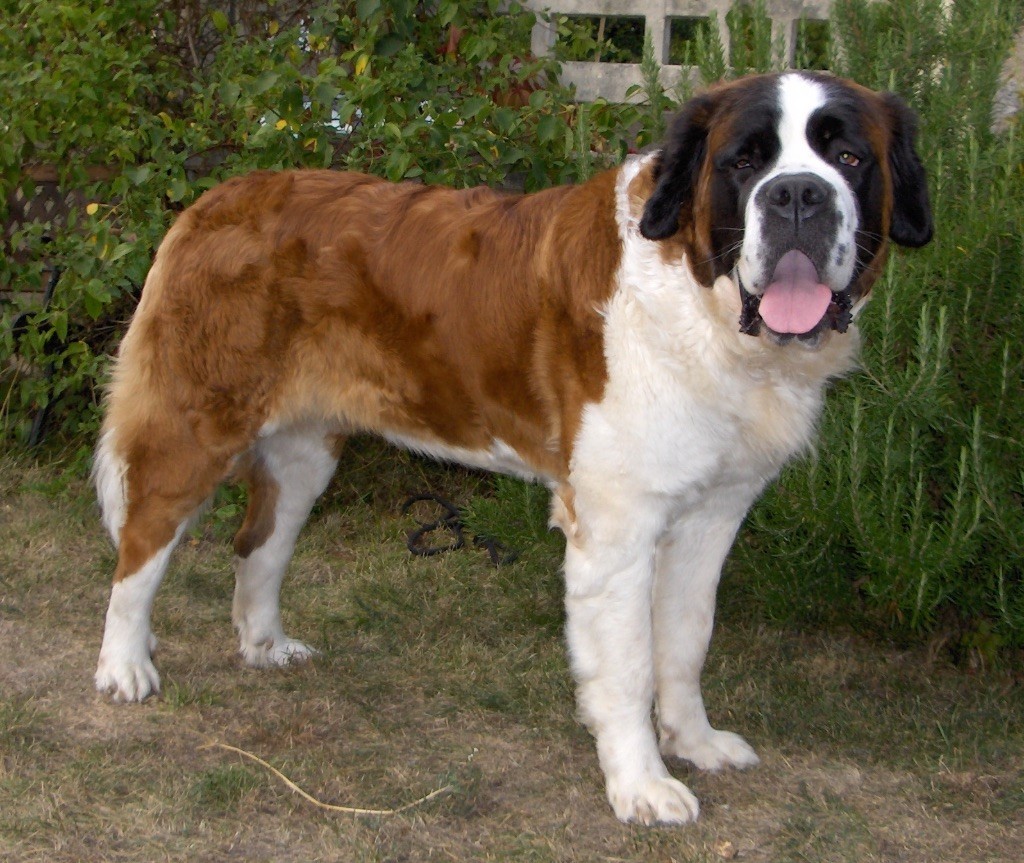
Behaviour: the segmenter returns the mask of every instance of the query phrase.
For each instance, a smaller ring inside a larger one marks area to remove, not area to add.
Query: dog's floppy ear
[[[713,96],[707,94],[697,97],[687,103],[673,121],[667,140],[656,167],[656,186],[645,207],[639,226],[641,234],[648,239],[659,240],[673,236],[679,230],[681,212],[692,205],[694,191],[705,156],[708,128],[715,102]]]
[[[933,234],[933,222],[924,168],[915,148],[917,129],[916,114],[895,94],[887,93],[882,97],[889,114],[892,127],[889,155],[889,162],[892,178],[893,209],[890,228],[890,238],[902,246],[919,247],[929,242]]]

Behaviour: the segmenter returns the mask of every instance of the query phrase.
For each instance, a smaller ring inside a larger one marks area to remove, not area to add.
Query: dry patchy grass
[[[756,771],[705,776],[681,764],[673,767],[703,801],[702,820],[682,830],[621,826],[606,806],[591,740],[573,718],[572,693],[560,634],[560,588],[550,549],[525,549],[520,561],[495,570],[480,550],[415,560],[403,544],[412,521],[398,512],[406,494],[432,488],[463,502],[483,490],[481,479],[361,443],[345,464],[303,537],[283,596],[287,627],[323,651],[315,661],[292,670],[256,671],[240,666],[230,622],[230,498],[184,542],[153,615],[164,691],[143,705],[111,705],[91,688],[113,558],[83,479],[0,456],[0,858],[11,861],[698,861],[1012,861],[1024,846],[1024,706],[1019,676],[1005,670],[972,677],[911,652],[883,648],[854,638],[765,629],[726,602],[706,676],[712,720],[746,734],[764,758]],[[227,743],[261,756],[324,802],[389,809],[448,785],[449,793],[397,816],[372,817],[323,812],[299,798],[261,766],[208,743]]]

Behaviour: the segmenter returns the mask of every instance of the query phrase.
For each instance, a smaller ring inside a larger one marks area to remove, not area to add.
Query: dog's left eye
[[[857,167],[860,163],[860,157],[849,151],[843,151],[839,154],[838,159],[839,163],[845,166],[852,167]]]

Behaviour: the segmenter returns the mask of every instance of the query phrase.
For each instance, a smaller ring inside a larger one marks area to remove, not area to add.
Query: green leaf
[[[553,114],[542,115],[537,125],[537,132],[538,140],[542,143],[548,143],[556,138],[563,124],[560,118]]]
[[[508,134],[516,122],[517,118],[517,114],[513,109],[505,107],[498,107],[494,113],[494,123],[499,132],[503,134]]]
[[[171,180],[167,193],[168,199],[173,202],[180,202],[185,198],[189,190],[187,182],[184,177],[176,177]]]
[[[392,151],[388,159],[385,172],[388,179],[395,182],[402,180],[406,175],[412,163],[413,158],[410,152],[396,149]]]
[[[231,26],[228,17],[220,10],[213,10],[210,14],[211,21],[216,29],[222,34],[227,32]]]
[[[467,119],[474,119],[481,115],[481,119],[487,116],[488,110],[492,104],[491,99],[484,97],[471,97],[462,103],[460,112],[463,118]]]
[[[512,147],[503,151],[500,155],[499,163],[508,166],[515,165],[524,160],[528,155],[526,151],[517,147]]]
[[[102,313],[104,308],[110,297],[105,285],[97,279],[93,279],[86,283],[82,295],[83,305],[88,316],[94,320],[98,319]]]
[[[359,19],[366,21],[381,7],[381,0],[357,0],[356,5],[356,13]]]
[[[243,512],[243,508],[237,504],[230,503],[217,508],[213,512],[213,517],[220,521],[226,521],[235,519]]]
[[[458,3],[453,0],[442,0],[436,16],[438,21],[442,26],[446,26],[454,22],[460,10]]]
[[[272,88],[278,82],[279,76],[277,72],[273,70],[264,70],[250,85],[249,92],[254,95],[258,95],[263,93]]]
[[[141,165],[134,167],[128,167],[123,170],[124,176],[135,186],[141,185],[147,181],[153,172],[150,165]]]
[[[443,111],[434,118],[435,123],[444,128],[449,129],[453,129],[458,125],[462,118],[455,111]]]
[[[302,89],[296,84],[289,84],[284,90],[281,96],[278,113],[282,117],[294,119],[300,116],[302,112],[304,102]]]
[[[68,325],[68,316],[66,310],[56,310],[51,315],[50,322],[54,332],[62,343],[67,341]]]
[[[337,87],[328,82],[321,82],[313,89],[312,96],[314,102],[328,109],[332,109],[340,91]]]
[[[223,82],[218,89],[218,95],[221,101],[227,105],[234,105],[237,101],[241,92],[241,88],[239,84],[231,79]]]
[[[119,243],[107,259],[111,263],[119,260],[133,251],[133,245],[129,243]]]

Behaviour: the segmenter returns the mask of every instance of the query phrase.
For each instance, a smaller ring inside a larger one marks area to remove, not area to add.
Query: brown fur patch
[[[273,532],[275,525],[275,511],[279,490],[278,485],[261,460],[256,460],[249,469],[245,478],[249,491],[249,500],[243,524],[234,538],[233,547],[236,555],[241,558],[246,558],[263,545]]]
[[[134,572],[226,474],[231,461],[249,449],[261,428],[312,419],[334,425],[338,434],[365,431],[484,452],[498,439],[506,443],[538,474],[564,479],[583,404],[601,398],[605,377],[600,309],[612,291],[621,252],[615,217],[615,170],[577,188],[563,187],[527,196],[389,183],[365,175],[320,171],[297,171],[235,178],[204,195],[174,226],[159,251],[130,331],[124,341],[108,402],[107,428],[116,430],[117,451],[126,461],[129,498],[119,578]],[[251,465],[254,502],[235,544],[242,557],[259,546],[272,526],[274,487]]]

